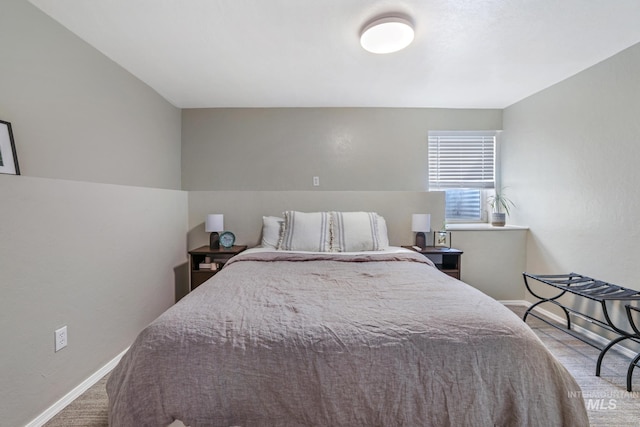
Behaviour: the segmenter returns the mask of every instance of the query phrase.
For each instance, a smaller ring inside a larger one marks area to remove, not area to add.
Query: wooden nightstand
[[[463,251],[456,249],[444,247],[426,247],[418,250],[411,246],[402,246],[405,248],[413,250],[424,255],[432,261],[433,261],[437,268],[443,272],[459,280],[461,276],[461,257]]]
[[[233,246],[229,248],[220,247],[219,249],[211,249],[208,245],[189,251],[190,259],[190,289],[192,290],[210,278],[218,272],[231,257],[238,254],[247,249],[247,246]],[[200,270],[199,265],[204,262],[206,257],[210,257],[212,262],[217,265],[217,269],[213,270],[209,269],[205,270]]]

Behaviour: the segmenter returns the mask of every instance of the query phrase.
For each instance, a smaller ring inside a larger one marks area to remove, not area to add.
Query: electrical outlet
[[[313,179],[313,186],[318,186],[320,185],[320,181],[318,176],[314,176]]]
[[[61,328],[55,330],[55,352],[57,352],[67,346],[67,327],[66,325]]]

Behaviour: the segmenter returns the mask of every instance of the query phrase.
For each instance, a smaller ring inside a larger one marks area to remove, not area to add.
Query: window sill
[[[530,228],[527,226],[510,225],[500,226],[493,226],[488,223],[454,223],[446,225],[446,230],[449,231],[504,231],[523,230],[527,230]]]

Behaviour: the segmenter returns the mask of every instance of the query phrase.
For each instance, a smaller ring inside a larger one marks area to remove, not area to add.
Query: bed
[[[111,426],[164,426],[179,418],[187,426],[583,426],[589,423],[577,383],[520,319],[501,304],[469,286],[438,271],[428,259],[412,251],[386,246],[374,250],[344,251],[301,251],[268,246],[249,250],[231,259],[219,273],[177,303],[142,331],[108,379],[109,417]],[[348,232],[340,240],[349,249]],[[339,239],[331,232],[330,247]],[[336,222],[329,218],[330,230]]]

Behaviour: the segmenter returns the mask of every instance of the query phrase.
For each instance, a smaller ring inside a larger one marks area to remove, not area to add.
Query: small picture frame
[[[444,247],[451,248],[451,232],[447,231],[434,231],[434,246],[437,247]]]
[[[11,125],[11,123],[1,120],[0,121],[0,173],[7,174],[20,175],[20,173],[13,135]]]

